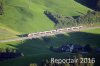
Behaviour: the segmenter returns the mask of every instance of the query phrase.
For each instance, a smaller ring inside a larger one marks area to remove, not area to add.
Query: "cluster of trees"
[[[0,48],[0,53],[16,53],[18,51],[16,49],[8,48]]]
[[[81,16],[76,19],[78,24],[89,24],[93,25],[95,23],[100,23],[100,12],[94,11],[93,12],[89,11],[88,11],[86,15]]]
[[[47,11],[44,12],[45,14],[46,15],[54,22],[56,27],[58,28],[67,27],[74,26],[76,22],[76,20],[72,17],[65,17],[65,16],[54,13]],[[74,23],[73,24],[73,22],[74,22]]]
[[[84,46],[83,46],[76,44],[78,45],[71,44],[73,45],[69,44],[65,44],[67,45],[61,45],[60,47],[56,47],[56,48],[52,46],[51,45],[49,49],[54,52],[58,52],[59,53],[64,52],[77,53],[82,53],[83,52],[88,53],[92,53],[93,52],[93,48],[88,44]],[[95,51],[95,50],[94,49],[94,51]]]
[[[0,48],[0,61],[6,60],[9,59],[18,57],[23,56],[24,56],[23,53],[19,52],[15,49],[9,48]]]
[[[47,11],[43,12],[53,21],[54,21],[56,28],[61,28],[68,27],[77,26],[81,24],[83,24],[92,25],[96,23],[100,23],[100,12],[94,11],[92,11],[94,12],[88,11],[86,15],[79,16],[75,18],[76,17],[67,17],[62,15],[56,14],[58,13],[54,13]]]

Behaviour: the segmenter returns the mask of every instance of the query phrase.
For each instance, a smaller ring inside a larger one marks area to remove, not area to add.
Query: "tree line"
[[[47,11],[45,11],[44,14],[48,16],[55,24],[56,28],[60,28],[71,27],[81,25],[83,24],[84,25],[88,24],[86,25],[91,25],[91,26],[95,24],[96,23],[100,23],[100,12],[96,11],[88,11],[87,14],[80,16],[74,16],[70,17],[72,16],[68,17],[70,16],[66,17],[68,16],[59,15],[59,14]]]
[[[3,61],[8,59],[15,58],[22,56],[24,56],[24,54],[23,53],[18,51],[18,50],[10,48],[0,48],[0,61]]]

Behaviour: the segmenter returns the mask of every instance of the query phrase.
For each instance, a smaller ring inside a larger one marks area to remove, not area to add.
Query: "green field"
[[[100,47],[99,40],[100,42],[99,36],[100,38],[100,28],[96,28],[98,29],[88,30],[87,30],[79,32],[74,32],[58,35],[53,36],[49,37],[46,37],[38,39],[29,40],[16,42],[12,42],[8,43],[10,42],[4,43],[0,43],[0,48],[5,48],[10,47],[11,48],[15,48],[21,51],[26,55],[29,55],[35,53],[33,54],[37,54],[41,52],[44,53],[49,50],[46,50],[52,45],[56,47],[56,46],[60,46],[60,45],[68,43],[79,44],[83,45],[88,44],[92,45],[94,47]],[[41,49],[43,50],[40,50]],[[34,51],[31,51],[32,50]]]
[[[61,15],[68,16],[77,16],[81,15],[86,14],[88,10],[92,10],[84,6],[73,0],[38,0],[0,0],[1,1],[3,2],[3,8],[4,14],[2,15],[0,15],[0,40],[4,40],[12,38],[16,38],[17,37],[16,35],[24,34],[34,32],[46,31],[47,30],[55,29],[55,23],[47,17],[43,12],[47,10],[54,13],[57,13]],[[13,48],[18,50],[24,54],[25,56],[17,58],[4,61],[0,61],[0,66],[27,66],[31,63],[36,62],[42,62],[38,60],[40,60],[44,58],[57,57],[61,58],[69,55],[70,57],[70,54],[64,53],[56,53],[49,50],[49,48],[51,45],[55,47],[58,47],[62,45],[62,44],[66,44],[68,43],[84,45],[89,44],[93,47],[100,47],[100,28],[97,28],[97,29],[81,31],[79,32],[74,32],[63,34],[47,37],[36,39],[20,41],[10,42],[0,43],[0,48]]]
[[[6,27],[4,27],[0,26],[0,40],[4,40],[12,38],[16,38],[17,36],[16,35],[20,34],[20,33]]]
[[[15,0],[2,0],[3,2],[3,6],[4,14],[2,15],[0,15],[0,26],[4,25],[8,27],[6,28],[9,28],[15,31],[23,33],[28,33],[32,32],[43,31],[52,29],[56,28],[54,27],[54,23],[44,14],[45,9],[46,10],[57,13],[62,14],[66,16],[75,16],[87,13],[88,9],[89,11],[90,9],[78,3],[73,0],[62,0],[64,1],[58,0],[19,0],[21,1]],[[72,6],[69,6],[70,5]]]
[[[55,53],[49,50],[49,48],[52,44],[54,47],[57,47],[63,44],[71,43],[76,44],[74,43],[83,45],[88,44],[89,44],[93,47],[100,47],[99,40],[100,42],[99,36],[100,38],[100,28],[98,28],[96,29],[83,31],[81,32],[76,32],[68,33],[64,35],[60,35],[49,37],[42,38],[38,39],[29,40],[16,42],[0,43],[0,48],[8,48],[8,47],[17,49],[22,52],[23,52],[25,56],[20,58],[13,59],[8,61],[0,62],[0,66],[7,66],[5,65],[10,66],[21,66],[19,65],[23,66],[27,66],[26,65],[31,63],[33,62],[37,62],[37,60],[45,58],[56,57],[62,57],[64,56],[65,58],[66,54],[67,53],[61,53],[63,54],[57,53]],[[67,56],[69,55],[71,54],[67,54]],[[38,62],[40,62],[39,60]]]

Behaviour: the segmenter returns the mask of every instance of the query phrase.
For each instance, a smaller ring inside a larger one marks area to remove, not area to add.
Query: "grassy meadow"
[[[46,10],[51,12],[60,14],[66,16],[77,16],[86,14],[89,9],[90,11],[92,10],[85,6],[84,6],[77,2],[73,0],[39,0],[0,0],[0,2],[2,1],[3,3],[3,11],[4,11],[3,15],[0,15],[0,40],[4,40],[12,38],[16,38],[17,36],[15,35],[28,34],[26,33],[37,32],[49,30],[55,29],[55,23],[47,17],[44,13]],[[16,49],[24,54],[24,55],[25,56],[16,58],[3,61],[0,61],[0,66],[29,66],[30,63],[39,63],[44,59],[53,57],[58,58],[64,58],[69,56],[69,57],[73,54],[67,53],[56,53],[49,50],[50,46],[57,47],[61,46],[62,44],[66,44],[68,43],[84,45],[89,44],[93,47],[100,47],[100,28],[96,28],[96,29],[89,30],[85,30],[78,32],[72,32],[58,35],[46,37],[36,39],[28,40],[16,41],[12,42],[8,42],[0,43],[0,48],[12,48]],[[99,24],[95,25],[98,26],[98,25]]]
[[[58,0],[19,0],[21,1],[15,0],[2,0],[3,2],[3,8],[4,14],[2,15],[0,15],[0,26],[4,27],[1,25],[8,26],[4,28],[9,28],[17,32],[26,33],[41,31],[50,30],[55,28],[55,26],[53,22],[53,21],[50,20],[44,13],[44,11],[49,10],[49,11],[65,15],[66,16],[75,16],[79,15],[86,14],[89,9],[90,11],[90,9],[78,3],[73,0],[62,0],[64,1]],[[69,6],[70,5],[72,6]]]

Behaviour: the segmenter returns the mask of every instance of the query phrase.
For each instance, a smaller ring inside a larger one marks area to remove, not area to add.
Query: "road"
[[[52,34],[40,36],[27,37],[23,37],[15,38],[4,40],[0,40],[0,43],[9,42],[16,41],[25,40],[33,38],[38,38],[48,36],[60,34],[65,33],[63,32],[61,33]],[[91,27],[87,28],[84,28],[79,31],[84,30],[88,30],[93,29],[100,28],[100,27]],[[73,30],[72,32],[74,32]]]

